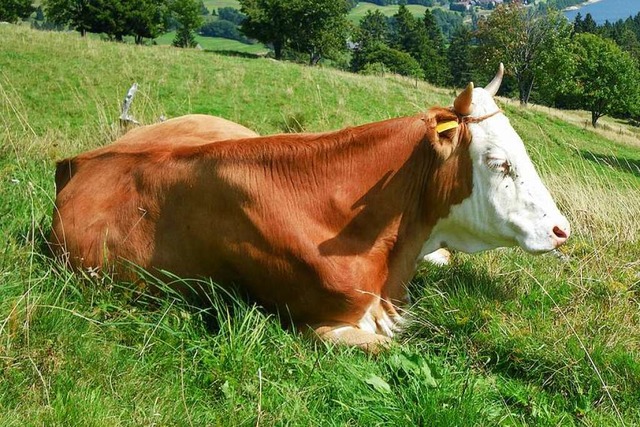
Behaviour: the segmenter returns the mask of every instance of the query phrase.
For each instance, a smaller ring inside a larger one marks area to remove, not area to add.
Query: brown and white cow
[[[149,270],[166,270],[182,277],[209,277],[221,284],[235,283],[271,310],[283,310],[298,324],[311,326],[321,338],[368,348],[390,340],[402,319],[396,308],[406,302],[406,285],[413,275],[416,259],[442,247],[468,252],[517,245],[532,253],[552,250],[567,241],[570,227],[539,178],[520,139],[492,98],[502,79],[502,68],[486,89],[469,87],[456,98],[453,108],[432,108],[426,113],[319,134],[290,134],[219,141],[184,127],[166,127],[166,123],[155,125],[153,136],[140,130],[114,144],[59,162],[56,173],[57,197],[50,240],[53,251],[75,268],[102,268],[125,278],[133,278],[130,262]]]

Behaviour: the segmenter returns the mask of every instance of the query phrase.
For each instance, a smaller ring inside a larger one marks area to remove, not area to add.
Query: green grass
[[[373,11],[378,10],[386,16],[392,16],[396,14],[398,10],[398,5],[380,6],[372,3],[364,2],[360,2],[357,6],[350,11],[348,16],[349,20],[357,24],[365,16],[368,11]],[[418,17],[423,17],[424,13],[427,8],[425,6],[417,5],[406,5],[409,12]]]
[[[122,132],[116,125],[121,99],[134,81],[140,88],[130,112],[143,123],[154,123],[161,114],[172,117],[188,113],[208,113],[231,119],[264,134],[283,131],[294,118],[304,130],[321,131],[414,113],[434,104],[450,104],[453,92],[396,77],[374,78],[262,59],[248,59],[162,46],[144,47],[81,39],[73,34],[47,33],[6,25],[0,29],[0,239],[0,426],[240,425],[580,425],[640,425],[640,179],[638,146],[621,143],[535,110],[503,105],[558,203],[572,222],[574,235],[559,257],[549,255],[534,257],[514,248],[471,256],[455,254],[453,265],[443,268],[421,267],[412,283],[411,324],[390,351],[373,358],[353,349],[333,348],[281,328],[276,317],[215,291],[211,304],[199,308],[173,295],[160,300],[139,294],[124,284],[82,279],[64,270],[44,254],[43,242],[51,221],[54,161],[111,142]]]
[[[264,45],[259,43],[255,44],[246,44],[235,40],[217,37],[207,37],[196,35],[195,38],[198,44],[205,50],[218,51],[229,51],[253,54],[264,54],[269,51]],[[172,32],[166,33],[156,39],[155,40],[158,45],[171,45],[175,37],[175,33],[173,30]]]
[[[204,0],[205,7],[210,10],[214,9],[216,10],[223,7],[232,7],[240,10],[240,4],[238,0]]]

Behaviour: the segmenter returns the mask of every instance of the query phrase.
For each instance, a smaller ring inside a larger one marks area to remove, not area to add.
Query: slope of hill
[[[0,33],[0,277],[0,425],[293,425],[639,425],[640,417],[640,152],[635,144],[608,138],[544,112],[504,103],[503,108],[526,144],[546,183],[572,223],[574,236],[561,253],[534,257],[514,248],[470,256],[456,253],[453,265],[443,268],[421,267],[412,284],[411,326],[389,351],[374,358],[354,350],[327,346],[281,328],[276,317],[217,292],[212,309],[195,307],[182,298],[141,296],[126,284],[71,275],[46,256],[43,243],[51,221],[54,161],[108,143],[123,132],[117,124],[121,99],[134,81],[140,88],[130,112],[143,123],[154,123],[161,114],[172,117],[188,113],[209,113],[233,120],[264,134],[295,129],[319,131],[415,113],[435,104],[449,105],[453,92],[395,77],[374,78],[262,59],[248,59],[163,47],[143,47],[80,39],[75,34],[47,33],[3,24]]]

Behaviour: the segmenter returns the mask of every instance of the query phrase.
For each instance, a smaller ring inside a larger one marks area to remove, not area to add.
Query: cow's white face
[[[527,153],[521,139],[512,127],[504,114],[499,113],[477,123],[468,123],[472,137],[470,152],[473,165],[473,189],[471,195],[461,203],[452,207],[448,216],[438,221],[423,248],[422,257],[441,246],[465,252],[475,252],[498,247],[518,245],[528,252],[537,253],[553,250],[564,243],[570,234],[569,222],[560,212],[536,171]],[[500,110],[490,93],[480,87],[473,90],[470,117],[481,117]]]

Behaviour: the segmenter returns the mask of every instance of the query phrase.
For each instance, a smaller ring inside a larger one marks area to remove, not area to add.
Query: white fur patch
[[[358,328],[364,331],[389,337],[393,337],[395,333],[405,321],[401,316],[394,314],[390,315],[380,303],[380,297],[377,297],[375,301],[368,307],[364,314],[358,322]]]
[[[447,249],[442,248],[423,256],[423,260],[434,265],[439,266],[444,266],[450,264],[451,254]]]

